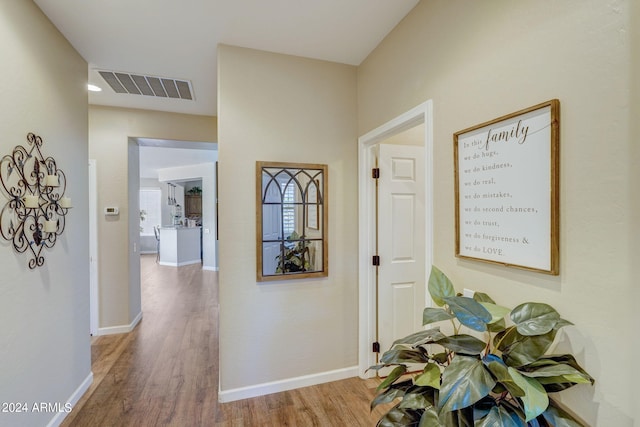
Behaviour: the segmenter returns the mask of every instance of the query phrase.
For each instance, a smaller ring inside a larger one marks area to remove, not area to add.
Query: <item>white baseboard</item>
[[[211,271],[219,271],[219,269],[218,267],[204,266],[203,266],[202,270]]]
[[[89,388],[93,381],[93,374],[91,371],[89,374],[76,390],[72,394],[67,401],[71,406],[73,408],[80,399]],[[47,427],[57,427],[61,424],[68,414],[67,412],[58,412],[51,420],[47,425]]]
[[[111,327],[100,328],[99,327],[96,336],[108,335],[126,333],[131,332],[137,325],[141,321],[142,317],[142,312],[140,312],[132,322],[128,325],[115,326]]]
[[[219,390],[219,401],[222,403],[261,396],[274,393],[340,380],[358,376],[358,366],[351,367],[303,376],[261,384],[229,390]]]

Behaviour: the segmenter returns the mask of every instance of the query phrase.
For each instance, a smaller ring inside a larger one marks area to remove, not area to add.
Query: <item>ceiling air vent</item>
[[[193,100],[193,93],[190,81],[125,73],[109,71],[97,71],[116,93],[141,95],[179,99]]]

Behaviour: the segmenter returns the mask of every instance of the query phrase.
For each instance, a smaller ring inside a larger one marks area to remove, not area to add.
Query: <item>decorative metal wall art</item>
[[[4,156],[0,161],[0,184],[7,201],[0,212],[0,236],[10,242],[18,253],[30,252],[31,258],[28,263],[30,270],[44,265],[45,260],[42,252],[44,248],[51,248],[55,245],[57,237],[61,235],[65,228],[65,218],[71,207],[71,198],[65,197],[66,185],[66,175],[57,165],[56,160],[52,157],[44,157],[42,153],[43,139],[30,132],[27,136],[27,146],[17,145],[10,154]]]

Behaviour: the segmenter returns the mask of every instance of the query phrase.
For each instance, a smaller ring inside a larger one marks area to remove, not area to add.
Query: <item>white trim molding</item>
[[[358,366],[351,367],[292,378],[266,383],[223,391],[219,390],[219,402],[223,403],[270,394],[319,384],[356,377],[358,374]]]
[[[142,319],[142,312],[140,312],[134,319],[130,324],[126,325],[117,326],[101,328],[98,328],[97,336],[110,335],[115,334],[128,333],[132,331],[138,324]]]
[[[73,408],[86,392],[89,388],[93,382],[93,374],[91,371],[85,379],[72,394],[69,398],[66,403],[70,404],[73,412]],[[60,426],[68,414],[67,412],[58,412],[51,420],[46,427],[56,427]]]
[[[370,263],[375,249],[374,240],[377,232],[375,224],[375,185],[371,177],[371,170],[375,164],[375,145],[399,133],[424,123],[425,182],[425,215],[426,219],[424,240],[425,244],[425,271],[430,271],[433,258],[433,101],[429,100],[358,138],[359,160],[359,210],[360,214],[359,229],[359,354],[358,375],[362,378],[367,378],[376,374],[366,370],[376,363],[376,354],[372,350],[372,345],[376,340],[376,310],[375,269]],[[430,306],[429,294],[426,292],[425,306]]]

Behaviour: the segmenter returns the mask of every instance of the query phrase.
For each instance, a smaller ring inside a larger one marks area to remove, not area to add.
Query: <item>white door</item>
[[[380,172],[378,182],[378,254],[380,258],[380,265],[378,269],[378,338],[381,353],[389,349],[394,340],[418,331],[422,328],[422,312],[425,306],[426,278],[425,251],[427,239],[425,232],[425,180],[424,147],[418,146],[380,144],[378,158]]]

